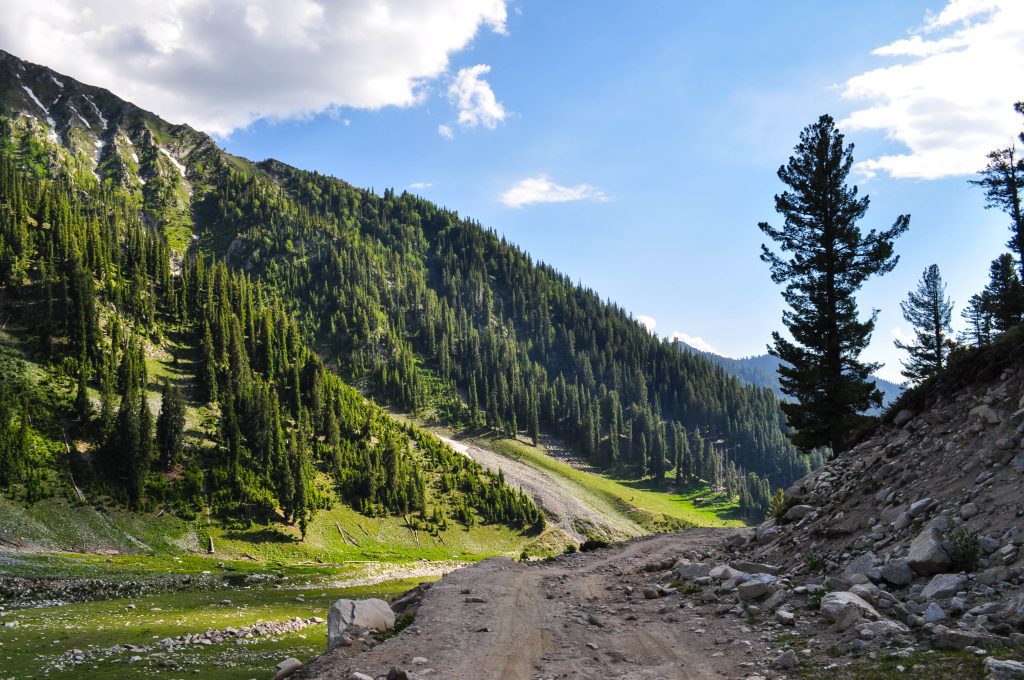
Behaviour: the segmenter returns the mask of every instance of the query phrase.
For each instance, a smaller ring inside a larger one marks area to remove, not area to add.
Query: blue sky
[[[984,209],[981,193],[966,183],[970,172],[984,165],[984,154],[1024,127],[1009,106],[1024,95],[978,67],[998,58],[1024,65],[1020,3],[977,0],[934,1],[643,3],[437,0],[445,16],[416,16],[417,3],[379,3],[373,16],[357,14],[366,3],[338,1],[328,8],[303,0],[309,21],[271,16],[273,3],[228,2],[218,8],[218,24],[195,10],[204,0],[179,0],[167,26],[110,6],[120,21],[138,21],[150,47],[115,60],[110,47],[91,47],[84,28],[95,16],[67,26],[104,67],[88,70],[80,57],[64,65],[72,76],[107,86],[175,121],[182,119],[213,132],[230,152],[254,159],[271,157],[376,189],[408,189],[473,218],[635,314],[654,319],[657,334],[684,333],[731,357],[762,353],[772,331],[780,327],[782,302],[759,256],[761,219],[778,224],[771,197],[782,188],[774,172],[788,157],[801,129],[826,111],[842,121],[860,162],[855,182],[873,198],[863,228],[888,228],[900,213],[911,213],[911,231],[897,242],[901,261],[896,271],[864,286],[861,310],[881,309],[868,358],[886,362],[882,376],[898,380],[900,354],[892,347],[894,333],[909,331],[898,306],[928,264],[938,263],[958,308],[985,284],[988,262],[1005,249],[1006,217]],[[30,4],[2,0],[18,11],[7,34],[0,28],[0,47],[61,70],[61,54],[45,54],[43,35],[29,30],[41,10]],[[241,42],[201,79],[192,77],[208,59],[181,35],[234,31]],[[365,27],[368,39],[354,46],[330,34],[331,21]]]

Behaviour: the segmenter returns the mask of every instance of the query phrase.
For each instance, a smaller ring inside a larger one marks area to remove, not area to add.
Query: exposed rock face
[[[344,599],[338,599],[331,608],[328,615],[328,648],[332,649],[340,644],[346,631],[352,627],[376,630],[386,630],[392,628],[395,623],[395,615],[388,603],[379,599],[354,600]]]

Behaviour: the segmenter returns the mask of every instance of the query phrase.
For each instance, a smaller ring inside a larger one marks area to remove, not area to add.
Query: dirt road
[[[408,670],[412,677],[476,680],[490,678],[509,680],[543,678],[714,678],[743,677],[762,643],[752,631],[722,617],[705,616],[691,601],[677,596],[645,600],[642,589],[655,581],[657,574],[644,572],[643,567],[674,558],[687,549],[714,551],[731,529],[699,529],[636,540],[623,546],[566,557],[550,564],[528,565],[498,557],[450,574],[428,591],[414,625],[370,651],[357,653],[342,647],[308,664],[295,678],[347,678],[355,671],[375,677],[395,666]],[[418,656],[427,662],[413,663]]]
[[[600,510],[586,503],[587,489],[578,488],[570,481],[524,463],[472,444],[439,435],[442,440],[454,449],[493,471],[501,470],[510,486],[523,489],[545,513],[550,522],[556,525],[577,542],[583,542],[587,537],[580,528],[589,527],[596,529],[597,533],[620,539],[644,535],[646,531],[627,517],[619,513]]]

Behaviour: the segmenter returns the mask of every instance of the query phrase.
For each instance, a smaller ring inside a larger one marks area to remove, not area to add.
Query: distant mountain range
[[[729,373],[750,385],[769,388],[781,399],[789,399],[782,393],[778,375],[779,359],[768,354],[754,356],[736,359],[719,355],[696,348],[677,340],[677,344],[683,349],[713,361]],[[903,393],[903,387],[874,375],[875,382],[883,394],[883,408],[887,407]]]

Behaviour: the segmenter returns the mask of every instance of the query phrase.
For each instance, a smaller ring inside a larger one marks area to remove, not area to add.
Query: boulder
[[[790,611],[780,609],[775,612],[775,619],[777,623],[786,626],[795,626],[796,622],[796,617],[794,613]]]
[[[951,629],[941,624],[935,624],[932,630],[931,643],[932,647],[941,650],[962,650],[969,646],[976,646],[984,637],[967,631]]]
[[[932,602],[928,606],[924,613],[922,615],[923,620],[927,623],[934,623],[945,620],[947,617],[941,606],[939,606],[936,602]]]
[[[816,509],[812,506],[808,505],[795,505],[787,510],[785,514],[786,521],[797,521],[802,519],[813,513]]]
[[[865,575],[874,568],[876,561],[876,555],[872,552],[867,552],[848,563],[843,572],[843,578],[847,580],[851,580],[857,575]]]
[[[825,619],[832,623],[837,630],[845,630],[853,626],[861,619],[869,619],[876,620],[880,618],[876,610],[867,602],[853,593],[840,591],[827,593],[822,597],[820,608],[821,612]]]
[[[740,599],[744,601],[758,599],[767,595],[775,590],[777,578],[769,574],[761,574],[750,575],[750,577],[738,586],[738,594]]]
[[[1010,660],[1000,660],[990,657],[985,659],[984,665],[986,672],[986,680],[1014,680],[1024,678],[1024,666],[1021,662]]]
[[[858,637],[863,640],[870,640],[878,638],[886,638],[906,634],[911,630],[905,625],[896,621],[888,620],[880,620],[871,622],[862,622],[857,628]]]
[[[925,586],[921,593],[922,596],[928,599],[941,599],[951,597],[961,590],[967,582],[967,576],[960,574],[940,574],[933,577],[929,583]]]
[[[711,564],[696,562],[692,562],[681,558],[673,567],[672,570],[676,578],[680,580],[693,580],[708,576],[712,568]]]
[[[909,507],[908,512],[911,518],[915,518],[929,510],[936,502],[934,498],[926,498],[913,502]]]
[[[779,670],[787,670],[795,668],[799,664],[799,660],[796,654],[793,650],[788,650],[775,657],[770,663],[770,667]]]
[[[895,416],[892,421],[894,426],[901,427],[910,421],[915,416],[914,412],[908,409],[901,409]]]
[[[708,576],[713,579],[720,581],[723,581],[733,579],[744,573],[727,565],[719,565],[714,567],[709,571]]]
[[[277,664],[277,672],[274,677],[274,680],[282,680],[289,677],[293,674],[303,665],[301,661],[293,657],[290,657]]]
[[[881,576],[883,580],[892,585],[899,587],[903,587],[908,585],[913,581],[914,575],[913,571],[908,564],[906,559],[898,558],[889,561],[880,570]]]
[[[948,553],[941,546],[941,534],[936,528],[926,528],[913,539],[906,560],[909,567],[918,574],[929,576],[947,571],[951,564],[951,559]]]
[[[775,525],[774,520],[771,520],[758,526],[755,533],[755,542],[759,545],[765,545],[770,543],[778,538],[780,534],[778,527]]]
[[[334,603],[329,612],[327,624],[328,628],[328,649],[333,649],[340,643],[346,630],[354,626],[367,629],[380,630],[386,630],[392,628],[395,623],[395,615],[388,603],[380,599],[369,599],[361,600],[339,599]]]
[[[782,569],[778,566],[739,560],[729,562],[729,566],[736,570],[752,574],[763,574],[778,575]]]
[[[979,509],[976,503],[972,502],[968,502],[961,506],[959,510],[960,516],[964,519],[969,519],[979,513]]]

